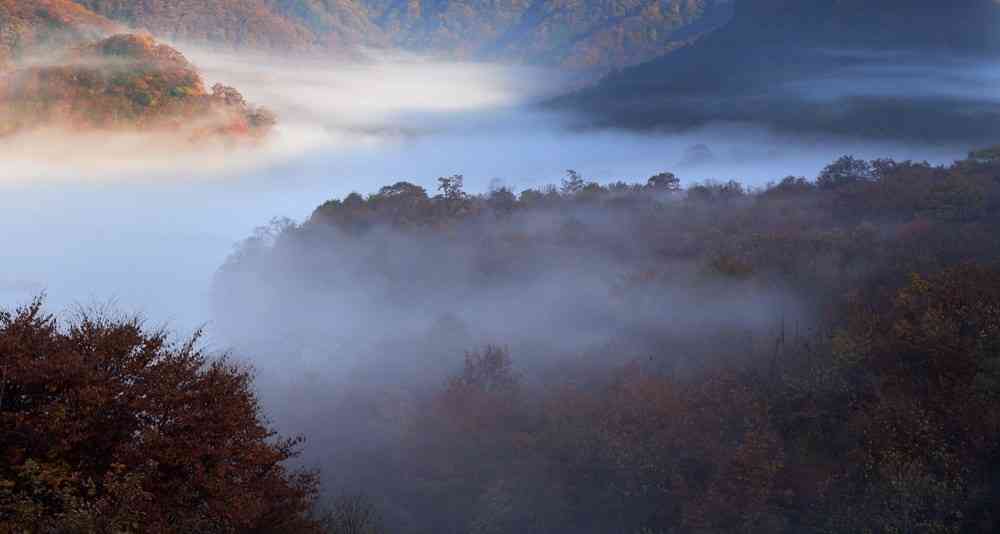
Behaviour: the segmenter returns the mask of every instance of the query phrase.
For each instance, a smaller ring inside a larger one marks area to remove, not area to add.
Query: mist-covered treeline
[[[460,176],[441,178],[436,195],[406,181],[323,204],[302,224],[278,220],[243,243],[218,274],[214,290],[215,328],[258,365],[258,389],[280,429],[307,435],[306,461],[323,468],[326,492],[366,495],[389,532],[990,532],[997,528],[996,503],[1000,496],[1000,246],[1000,158],[984,150],[950,166],[843,157],[812,179],[789,177],[752,191],[736,182],[694,184],[683,190],[677,177],[665,172],[638,184],[589,182],[571,170],[560,186],[515,193],[499,184],[482,196],[464,193]]]

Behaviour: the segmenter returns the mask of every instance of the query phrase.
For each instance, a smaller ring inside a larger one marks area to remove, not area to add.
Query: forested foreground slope
[[[844,532],[994,532],[1000,523],[1000,334],[1000,160],[988,149],[950,166],[842,157],[814,180],[792,176],[752,191],[736,182],[694,184],[685,189],[667,172],[640,183],[593,184],[572,171],[560,187],[466,195],[459,176],[442,178],[436,196],[407,181],[322,204],[303,224],[279,223],[249,239],[221,270],[216,284],[217,328],[282,378],[271,407],[289,426],[310,436],[309,459],[322,465],[332,491],[363,493],[380,512],[387,532]]]
[[[408,181],[322,203],[303,223],[279,222],[249,238],[217,272],[211,329],[257,366],[254,372],[128,318],[97,312],[57,321],[37,304],[0,314],[0,531],[103,532],[373,532],[702,533],[995,532],[1000,494],[1000,211],[1000,150],[992,148],[945,167],[907,161],[838,159],[814,179],[788,177],[756,190],[731,181],[688,185],[666,171],[636,183],[595,183],[571,171],[559,187],[467,194],[460,176],[441,177],[436,194]],[[314,473],[294,470],[293,458],[302,451],[304,464],[323,468],[324,499]],[[308,442],[277,438],[270,422]]]

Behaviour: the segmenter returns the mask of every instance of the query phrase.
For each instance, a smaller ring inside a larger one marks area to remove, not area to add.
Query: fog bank
[[[184,331],[211,320],[204,297],[211,277],[236,242],[275,216],[303,220],[320,202],[355,191],[370,192],[387,183],[406,179],[433,189],[438,176],[463,173],[469,192],[481,192],[497,180],[517,190],[558,182],[569,167],[593,181],[640,180],[668,169],[688,183],[706,179],[737,179],[754,186],[792,174],[811,176],[839,154],[948,162],[970,147],[922,146],[824,136],[788,138],[751,125],[715,125],[679,134],[646,134],[581,128],[580,118],[541,111],[531,105],[561,90],[563,79],[551,72],[483,64],[442,63],[413,57],[382,57],[354,63],[330,63],[219,54],[197,49],[187,55],[203,68],[207,83],[223,82],[239,87],[249,100],[273,108],[282,118],[277,130],[261,150],[179,146],[155,135],[68,134],[54,129],[0,141],[3,172],[0,176],[0,245],[10,253],[0,274],[0,304],[21,303],[45,289],[54,307],[112,299],[127,310],[144,311],[155,322],[169,321]]]

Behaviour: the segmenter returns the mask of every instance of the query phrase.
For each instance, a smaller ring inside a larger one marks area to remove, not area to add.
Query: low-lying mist
[[[262,397],[280,430],[310,437],[304,460],[323,469],[327,492],[369,495],[392,532],[463,532],[474,531],[523,532],[638,532],[645,523],[671,524],[673,499],[702,502],[701,492],[676,488],[712,477],[694,466],[674,472],[660,466],[712,451],[711,446],[690,444],[719,410],[733,417],[707,441],[756,448],[765,463],[808,446],[787,437],[786,449],[770,448],[793,431],[777,422],[762,443],[729,433],[765,431],[737,413],[745,409],[766,420],[771,406],[784,404],[790,419],[817,417],[816,398],[826,395],[843,411],[856,378],[836,376],[855,372],[866,330],[842,331],[873,312],[855,307],[879,305],[914,273],[934,273],[944,264],[996,261],[997,241],[991,230],[1000,206],[993,156],[987,154],[948,166],[843,157],[825,168],[817,181],[791,177],[751,193],[735,182],[694,185],[682,190],[673,175],[661,174],[639,183],[594,184],[571,171],[557,189],[528,190],[517,196],[500,185],[481,195],[465,194],[459,177],[441,178],[437,195],[407,181],[387,185],[366,197],[354,194],[322,204],[306,222],[277,221],[245,241],[220,270],[211,290],[216,333],[256,364]],[[649,443],[676,424],[679,459]],[[692,414],[679,407],[707,391],[710,403]],[[725,400],[745,387],[758,392],[758,402]],[[627,511],[621,516],[581,504],[586,498]],[[745,473],[739,451],[735,471]]]
[[[514,218],[496,206],[454,227],[414,230],[405,224],[368,228],[357,234],[336,225],[304,223],[321,204],[405,181],[437,194],[439,177],[464,175],[464,193],[494,199],[560,182],[572,168],[586,181],[640,183],[663,171],[675,172],[683,185],[734,180],[754,189],[790,176],[813,177],[840,155],[950,163],[974,147],[816,134],[789,136],[752,123],[715,123],[668,134],[591,128],[585,114],[554,112],[539,104],[568,87],[558,73],[486,64],[441,62],[407,55],[340,62],[226,54],[185,47],[208,81],[230,84],[279,115],[279,126],[260,147],[193,146],[174,142],[164,133],[69,132],[52,127],[0,140],[0,247],[7,252],[0,274],[0,305],[12,306],[45,292],[53,310],[108,302],[186,334],[205,324],[210,348],[231,350],[254,365],[264,406],[281,431],[306,434],[306,463],[323,466],[329,491],[384,489],[394,460],[408,452],[396,446],[404,417],[419,409],[419,400],[462,368],[465,353],[493,345],[507,348],[528,382],[555,375],[567,383],[638,360],[683,376],[717,359],[766,353],[786,329],[804,332],[821,324],[818,295],[779,281],[742,278],[720,281],[704,274],[708,260],[728,261],[728,234],[768,213],[749,210],[743,201],[685,208],[677,191],[637,208],[583,202],[523,210]],[[903,78],[922,94],[978,101],[982,96],[969,88],[994,71],[983,65],[857,73],[848,78],[785,87],[818,102],[852,93],[892,95]],[[813,222],[809,203],[777,203],[772,207]],[[809,275],[826,276],[837,262],[819,253]],[[863,256],[841,270],[853,276],[870,268]],[[861,230],[883,236],[900,232],[888,225]],[[414,191],[405,187],[382,194],[403,200]],[[388,462],[373,469],[364,462]]]
[[[211,320],[206,302],[209,280],[236,242],[273,217],[284,216],[301,221],[322,201],[356,191],[373,191],[382,185],[405,179],[433,189],[435,177],[463,173],[469,192],[481,192],[498,181],[516,190],[557,182],[569,167],[596,181],[640,180],[666,169],[677,173],[684,182],[736,179],[753,186],[788,175],[812,176],[838,154],[945,162],[961,155],[968,146],[922,146],[817,135],[789,138],[749,124],[715,125],[676,134],[645,134],[585,128],[585,118],[541,110],[533,105],[565,88],[559,74],[539,70],[470,63],[445,63],[414,57],[376,57],[363,62],[341,63],[220,54],[197,49],[188,56],[202,68],[208,83],[223,82],[239,86],[250,100],[272,108],[282,118],[277,130],[262,148],[200,147],[171,142],[167,134],[71,133],[49,128],[2,140],[0,147],[4,167],[0,184],[1,247],[10,252],[0,280],[3,303],[22,302],[44,289],[56,307],[112,299],[122,306],[187,329]]]
[[[638,180],[668,169],[686,182],[735,179],[754,186],[788,175],[812,176],[838,154],[947,162],[963,154],[968,146],[930,146],[819,135],[787,137],[750,124],[717,124],[674,134],[644,134],[586,127],[586,117],[542,110],[535,104],[565,89],[564,79],[554,72],[477,63],[449,63],[409,56],[372,56],[369,60],[344,63],[226,54],[195,48],[187,55],[203,69],[207,83],[223,82],[239,86],[250,100],[275,110],[282,121],[263,147],[194,146],[173,141],[164,133],[136,134],[41,129],[0,141],[1,174],[0,221],[5,228],[0,245],[10,253],[0,278],[0,301],[11,305],[45,289],[55,307],[112,299],[122,306],[187,329],[211,320],[206,303],[209,280],[235,243],[275,216],[302,220],[322,201],[405,179],[433,189],[436,177],[463,173],[467,191],[480,192],[499,182],[515,190],[557,182],[568,167],[595,181]],[[962,64],[963,81],[969,77],[969,67]]]
[[[494,191],[485,203],[456,193],[454,199],[430,199],[412,185],[386,187],[366,207],[357,196],[323,206],[302,226],[281,220],[244,242],[218,274],[212,292],[215,333],[256,364],[263,399],[282,431],[307,434],[312,442],[305,459],[326,472],[330,492],[391,494],[390,464],[406,447],[398,442],[414,409],[461,368],[466,353],[488,346],[502,347],[515,357],[516,369],[530,389],[551,380],[586,383],[634,360],[681,377],[720,363],[720,352],[730,364],[771,343],[784,324],[804,332],[814,327],[814,310],[796,290],[755,280],[717,280],[706,269],[702,244],[685,227],[701,220],[709,227],[726,217],[709,210],[669,207],[678,197],[664,193],[661,206],[622,196],[621,203],[570,203],[513,209],[505,190]],[[663,254],[677,254],[677,260],[663,261]],[[677,235],[662,233],[673,226]]]
[[[42,129],[0,141],[3,164],[0,201],[1,247],[9,252],[0,279],[0,302],[10,305],[45,290],[54,308],[108,301],[187,331],[212,320],[207,301],[210,280],[235,243],[275,216],[303,220],[320,202],[356,191],[365,192],[404,179],[434,190],[435,178],[462,172],[468,192],[481,192],[498,183],[516,190],[558,182],[568,167],[597,182],[642,180],[665,169],[677,173],[684,182],[736,179],[753,186],[788,175],[812,176],[838,154],[948,162],[969,147],[929,146],[818,135],[789,138],[750,124],[718,124],[671,135],[586,128],[586,117],[543,110],[535,105],[565,88],[564,79],[554,72],[487,64],[442,62],[411,56],[378,57],[345,63],[225,54],[195,48],[187,55],[202,68],[207,83],[237,84],[250,100],[275,110],[281,119],[277,129],[262,147],[194,146],[172,140],[164,133],[136,134]]]

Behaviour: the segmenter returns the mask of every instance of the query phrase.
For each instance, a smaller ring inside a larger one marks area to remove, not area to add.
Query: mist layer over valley
[[[0,136],[0,308],[15,308],[44,293],[47,308],[74,325],[52,346],[91,347],[93,323],[72,323],[81,308],[137,312],[151,329],[166,324],[178,341],[204,326],[203,346],[253,368],[253,390],[273,429],[307,439],[300,458],[280,450],[276,462],[321,469],[321,508],[333,510],[331,533],[361,516],[391,532],[461,533],[850,532],[876,525],[872,531],[990,531],[1000,520],[990,505],[997,494],[997,464],[1000,430],[998,352],[1000,161],[993,138],[1000,64],[986,57],[951,53],[886,55],[885,50],[814,50],[836,64],[741,94],[690,94],[655,109],[691,111],[635,130],[610,126],[618,104],[642,119],[641,84],[612,76],[593,92],[558,98],[578,88],[579,77],[548,67],[458,61],[370,49],[343,59],[213,49],[173,42],[203,79],[169,98],[188,98],[239,119],[207,130],[238,133],[239,141],[151,128],[89,129],[66,119]],[[1,348],[21,346],[26,314],[0,318]],[[900,103],[883,114],[838,116],[843,101]],[[771,119],[819,109],[830,114],[801,130]],[[627,103],[606,97],[616,82],[628,85]],[[597,112],[564,104],[590,100],[609,107]],[[949,128],[923,129],[939,109]],[[40,56],[21,65],[66,67]],[[920,124],[905,123],[919,100]],[[159,350],[156,336],[134,352]],[[953,128],[967,113],[974,128]]]
[[[437,177],[463,173],[467,190],[480,193],[496,182],[516,190],[558,183],[568,167],[595,181],[638,180],[668,169],[687,182],[736,179],[754,187],[787,175],[813,176],[829,161],[841,154],[948,162],[963,155],[970,147],[957,143],[932,146],[819,135],[788,138],[749,124],[717,124],[676,134],[638,134],[620,130],[586,128],[586,117],[548,112],[534,104],[563,90],[560,74],[536,69],[472,63],[445,63],[413,56],[385,57],[354,63],[328,63],[215,53],[197,49],[186,54],[202,67],[209,82],[223,81],[241,86],[248,99],[270,107],[281,116],[280,126],[262,149],[178,146],[164,135],[96,133],[92,135],[49,129],[5,139],[0,147],[4,160],[2,212],[5,249],[21,251],[7,263],[1,285],[5,303],[21,302],[45,288],[57,306],[113,299],[126,309],[143,310],[157,321],[168,320],[187,328],[211,319],[201,305],[211,276],[235,243],[275,216],[302,220],[323,200],[371,190],[404,179],[433,189]],[[992,71],[988,65],[961,66],[939,89],[957,97],[985,86]],[[871,82],[894,88],[892,80],[881,76]],[[147,274],[162,281],[151,285]]]

